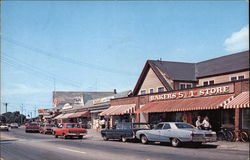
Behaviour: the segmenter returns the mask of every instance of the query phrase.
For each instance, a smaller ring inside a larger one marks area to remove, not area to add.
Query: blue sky
[[[50,108],[52,103],[52,92],[54,88],[61,91],[111,91],[115,88],[120,91],[133,89],[147,59],[160,59],[173,61],[196,62],[248,49],[248,27],[248,1],[205,1],[201,2],[195,1],[158,1],[154,2],[146,1],[93,1],[54,1],[39,2],[3,1],[2,6],[1,62],[1,101],[9,103],[8,111],[20,110],[22,103],[27,114],[37,108]],[[3,105],[0,112],[5,112]]]

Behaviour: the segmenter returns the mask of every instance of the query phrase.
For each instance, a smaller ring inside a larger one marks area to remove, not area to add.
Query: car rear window
[[[29,126],[38,126],[38,124],[34,123],[30,123]]]
[[[191,125],[186,123],[175,123],[176,127],[180,129],[181,129],[185,128],[183,129],[188,128],[186,129],[191,128],[195,128]]]

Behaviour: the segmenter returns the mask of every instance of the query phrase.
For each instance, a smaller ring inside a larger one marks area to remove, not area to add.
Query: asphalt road
[[[104,141],[98,138],[88,136],[82,140],[76,139],[63,139],[61,138],[57,139],[50,135],[44,135],[37,133],[25,133],[23,127],[18,129],[13,129],[9,132],[0,132],[3,138],[0,143],[1,145],[1,153],[0,158],[7,160],[81,160],[209,160],[247,160],[249,155],[248,151],[223,150],[217,149],[217,146],[213,145],[203,145],[200,147],[185,146],[180,148],[174,148],[167,144],[162,145],[160,144],[151,144],[145,145],[138,143],[134,143],[130,142],[124,143],[117,141]]]

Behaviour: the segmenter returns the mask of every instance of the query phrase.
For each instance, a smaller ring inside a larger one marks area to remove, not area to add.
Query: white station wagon
[[[169,142],[175,147],[179,146],[182,142],[191,142],[199,145],[206,142],[214,142],[217,140],[216,133],[211,131],[203,130],[196,129],[195,127],[187,123],[181,122],[163,122],[158,124],[157,124],[154,129],[150,130],[140,130],[136,132],[136,138],[140,139],[143,144],[145,144],[149,142],[149,141],[154,142]]]

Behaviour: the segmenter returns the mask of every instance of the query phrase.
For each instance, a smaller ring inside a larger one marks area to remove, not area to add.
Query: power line
[[[28,71],[36,74],[39,73],[45,76],[51,80],[57,79],[56,78],[56,77],[62,81],[66,83],[70,84],[76,87],[80,87],[80,83],[78,82],[73,81],[63,77],[58,76],[54,74],[50,73],[32,65],[25,63],[12,57],[5,55],[1,58],[3,61],[4,62],[12,65],[16,65],[18,67],[28,68]]]
[[[12,39],[5,36],[1,37],[6,41],[13,44],[29,50],[33,51],[33,54],[34,53],[47,56],[51,58],[65,62],[72,64],[81,66],[82,67],[93,69],[105,72],[113,73],[118,74],[129,76],[137,76],[137,74],[127,71],[120,70],[118,69],[108,68],[108,67],[95,64],[85,62],[73,59],[69,57],[67,57],[59,56],[55,54],[50,52],[44,51],[40,49],[29,46],[25,44]]]

